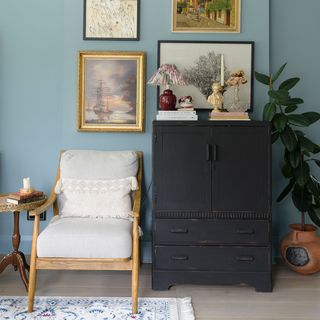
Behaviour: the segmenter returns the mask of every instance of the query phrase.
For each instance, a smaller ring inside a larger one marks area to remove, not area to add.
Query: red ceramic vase
[[[281,254],[288,267],[297,272],[301,274],[312,274],[320,271],[320,237],[316,234],[317,229],[313,225],[305,224],[305,231],[301,230],[301,224],[290,224],[291,232],[284,237],[281,242],[280,247]]]
[[[160,95],[159,99],[160,109],[163,110],[174,110],[176,105],[177,98],[176,97],[170,89],[165,89],[167,90],[164,90],[162,95]]]

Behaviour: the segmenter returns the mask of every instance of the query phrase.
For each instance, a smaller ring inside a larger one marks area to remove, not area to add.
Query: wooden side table
[[[13,228],[12,241],[13,251],[5,256],[0,262],[0,274],[5,270],[8,265],[13,265],[15,271],[19,270],[20,276],[25,287],[28,292],[28,278],[26,273],[26,269],[29,273],[29,265],[27,264],[25,256],[23,252],[19,251],[20,240],[21,236],[20,237],[19,222],[20,212],[35,209],[41,205],[47,200],[45,198],[41,200],[27,203],[19,204],[15,204],[7,203],[6,200],[7,195],[3,193],[0,197],[0,212],[13,212],[13,217],[14,223]]]

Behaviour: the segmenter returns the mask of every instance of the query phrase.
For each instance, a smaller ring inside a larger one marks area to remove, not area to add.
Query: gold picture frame
[[[241,17],[241,0],[172,0],[172,32],[191,33],[240,33]]]
[[[78,58],[78,131],[106,132],[110,131],[117,132],[144,132],[145,91],[146,56],[144,52],[86,51],[80,51]]]

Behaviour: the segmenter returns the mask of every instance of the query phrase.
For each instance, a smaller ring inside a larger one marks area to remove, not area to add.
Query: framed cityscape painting
[[[211,32],[228,33],[240,33],[241,7],[241,0],[172,0],[172,32],[187,32],[192,33],[196,32],[205,33]]]
[[[140,0],[84,0],[84,11],[83,36],[84,40],[139,40]]]
[[[145,79],[145,53],[141,52],[105,52],[85,51],[79,53],[78,116],[78,131],[115,131],[142,132],[144,128]]]
[[[174,86],[173,91],[177,98],[190,95],[195,109],[213,109],[207,100],[212,93],[212,84],[216,82],[223,83],[224,89],[224,105],[226,109],[234,103],[235,99],[235,90],[238,86],[233,83],[236,79],[243,81],[239,87],[239,102],[243,108],[251,112],[253,109],[253,77],[254,55],[254,42],[204,41],[190,41],[158,40],[158,66],[165,64],[174,64],[181,73],[188,86]],[[159,90],[163,91],[164,87],[160,86]]]

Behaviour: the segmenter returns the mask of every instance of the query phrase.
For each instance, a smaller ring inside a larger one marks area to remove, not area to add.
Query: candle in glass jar
[[[221,85],[223,88],[225,83],[224,74],[224,56],[225,55],[221,54]]]
[[[30,189],[30,179],[28,176],[27,178],[23,178],[23,188],[26,189]]]

